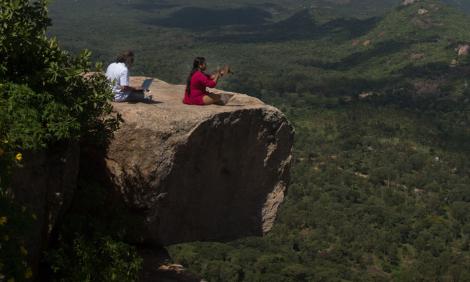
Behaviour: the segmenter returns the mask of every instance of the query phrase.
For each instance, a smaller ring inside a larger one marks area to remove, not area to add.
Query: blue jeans
[[[145,100],[145,96],[143,91],[129,91],[131,92],[127,92],[118,94],[115,95],[114,100],[116,102],[136,102]]]

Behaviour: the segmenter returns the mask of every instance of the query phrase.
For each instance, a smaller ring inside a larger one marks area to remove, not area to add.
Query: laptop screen
[[[145,79],[143,82],[141,88],[142,86],[142,89],[146,91],[149,90],[150,87],[153,81],[153,79]]]

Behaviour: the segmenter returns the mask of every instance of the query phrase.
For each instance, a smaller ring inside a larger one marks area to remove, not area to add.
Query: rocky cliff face
[[[293,128],[282,113],[275,108],[264,104],[260,100],[241,94],[223,93],[231,98],[226,106],[189,106],[181,103],[184,87],[157,81],[151,87],[154,103],[115,103],[114,108],[122,115],[124,122],[110,145],[106,159],[105,173],[110,177],[112,185],[130,209],[141,218],[138,239],[163,245],[198,240],[227,240],[249,235],[261,235],[271,229],[279,206],[283,201],[288,181],[293,141]],[[144,78],[134,78],[136,84]]]

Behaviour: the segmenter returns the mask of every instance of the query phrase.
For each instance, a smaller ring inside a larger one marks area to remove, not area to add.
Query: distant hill
[[[358,91],[382,88],[385,84],[412,78],[407,72],[418,73],[423,68],[438,75],[441,68],[449,65],[456,55],[455,49],[459,43],[470,41],[469,20],[465,14],[439,1],[422,0],[405,8],[395,1],[370,1],[366,0],[348,1],[314,1],[307,5],[302,1],[267,0],[240,0],[221,5],[207,0],[144,1],[104,0],[100,1],[84,0],[73,2],[58,0],[50,7],[54,25],[50,31],[70,50],[91,49],[97,59],[109,62],[120,49],[134,49],[138,54],[134,72],[155,76],[175,83],[183,81],[192,57],[201,54],[209,54],[214,65],[228,63],[240,70],[237,77],[245,76],[246,64],[257,74],[241,85],[236,79],[226,82],[232,87],[244,87],[235,90],[249,92],[260,91],[260,83],[264,89],[278,88],[277,76],[287,76],[286,85],[280,89],[303,89],[309,92],[323,91],[335,92],[338,87]],[[330,77],[333,82],[338,75],[346,76],[352,85],[346,86],[336,83],[328,84]],[[321,84],[309,78],[328,77]],[[278,58],[282,52],[283,69],[274,58]],[[366,18],[352,17],[361,14],[370,16]],[[368,83],[354,83],[358,80],[366,80]],[[344,12],[350,17],[337,17]],[[126,22],[120,15],[126,14]]]
[[[470,1],[464,0],[441,0],[444,2],[454,6],[468,13],[470,13]]]
[[[343,58],[342,65],[352,68],[355,61],[378,74],[394,76],[399,69],[437,64],[448,65],[456,56],[455,49],[459,43],[470,41],[470,31],[466,27],[470,26],[470,18],[464,14],[451,7],[434,0],[427,0],[405,7],[398,7],[384,16],[373,29],[363,36],[354,39],[353,46],[351,50],[355,54],[348,60]],[[380,68],[381,72],[375,72],[375,68]]]

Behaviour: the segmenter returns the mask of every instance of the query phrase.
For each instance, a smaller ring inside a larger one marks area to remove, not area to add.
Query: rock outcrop
[[[420,0],[402,0],[402,5],[405,6],[411,5],[419,1]]]
[[[124,121],[110,145],[106,159],[106,172],[119,196],[140,220],[135,230],[140,240],[163,245],[200,240],[228,240],[250,235],[262,235],[270,230],[276,217],[279,206],[283,201],[289,179],[293,138],[293,128],[284,115],[276,108],[266,105],[256,98],[240,94],[214,91],[231,98],[226,106],[190,106],[181,104],[184,86],[171,85],[161,81],[154,81],[151,89],[154,102],[145,103],[114,103],[114,109],[121,114]],[[133,78],[133,82],[137,84],[145,78]]]
[[[459,45],[456,49],[457,53],[459,57],[463,57],[468,55],[470,51],[470,45],[468,44],[463,44]]]

